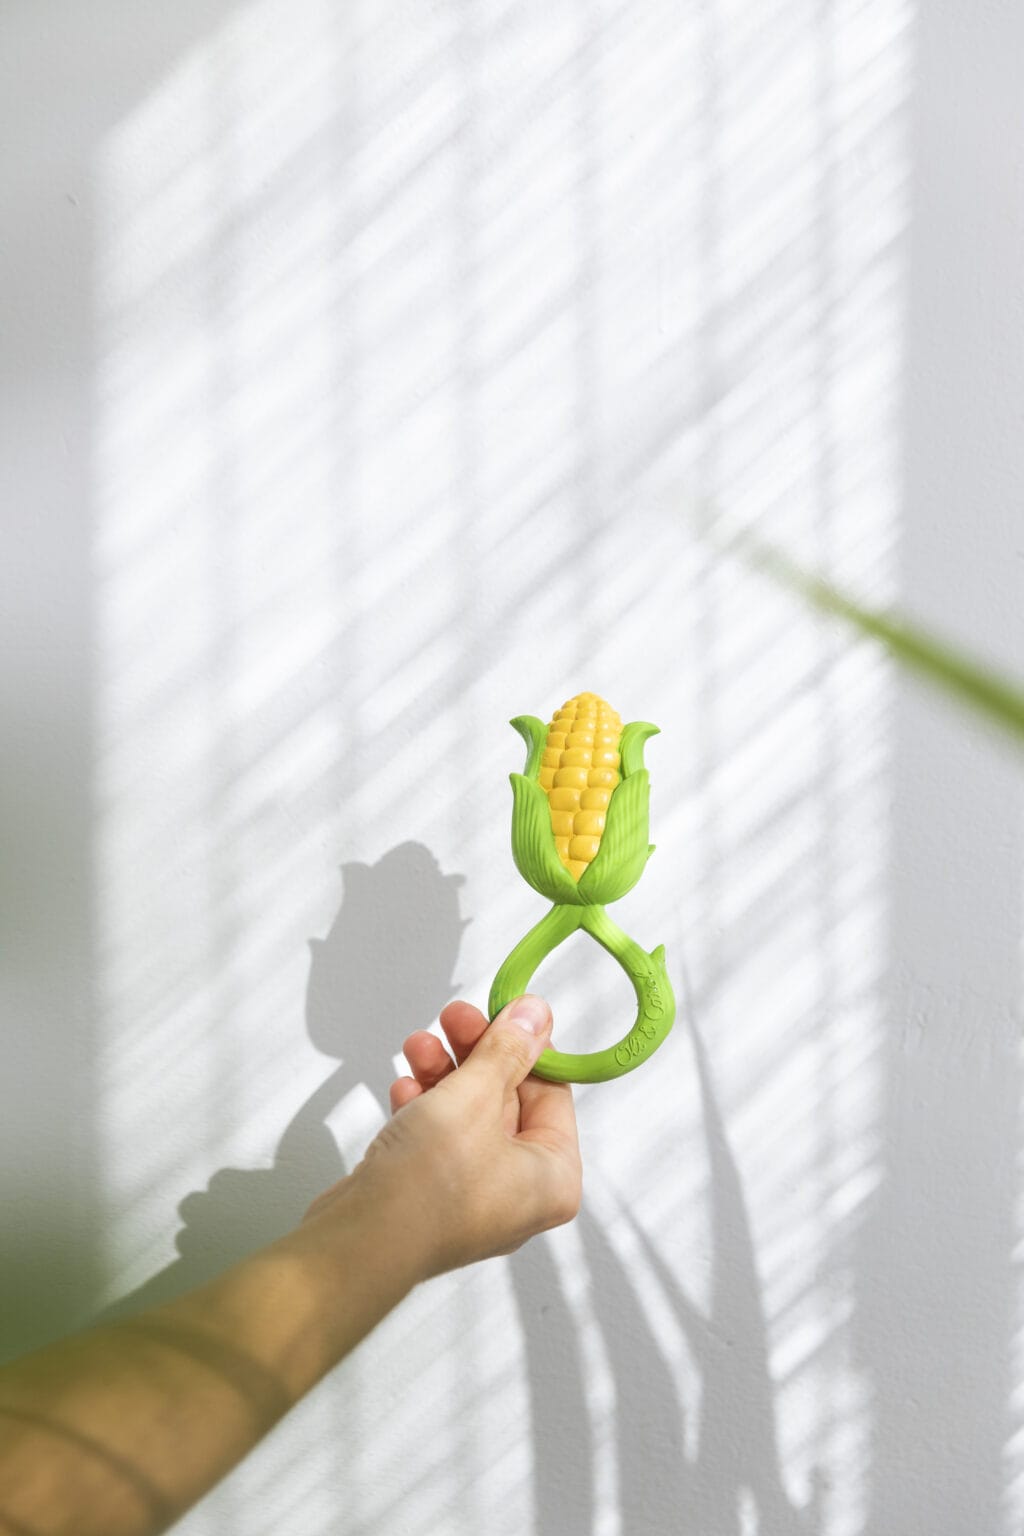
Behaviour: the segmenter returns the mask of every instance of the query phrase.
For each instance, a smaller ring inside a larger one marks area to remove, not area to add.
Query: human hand
[[[551,1013],[543,998],[514,999],[489,1026],[485,1014],[465,1001],[452,1002],[439,1015],[452,1055],[437,1037],[423,1030],[408,1036],[403,1048],[414,1076],[400,1078],[391,1086],[392,1119],[383,1127],[350,1179],[371,1199],[390,1206],[395,1240],[418,1247],[421,1278],[516,1249],[531,1236],[574,1218],[581,1202],[581,1166],[571,1086],[528,1077],[532,1067],[550,1041]],[[328,1192],[310,1211],[313,1216],[334,1192]]]
[[[542,998],[516,998],[492,1023],[465,1001],[451,1003],[440,1017],[455,1060],[436,1037],[420,1030],[404,1042],[412,1074],[391,1087],[393,1115],[356,1169],[315,1200],[300,1225],[187,1293],[0,1367],[0,1410],[15,1429],[0,1443],[0,1525],[6,1530],[80,1532],[82,1536],[155,1536],[223,1476],[275,1421],[361,1341],[421,1279],[486,1257],[511,1252],[533,1234],[572,1219],[580,1205],[581,1170],[571,1087],[528,1077],[550,1036],[551,1014]],[[514,1022],[525,1008],[538,1032]]]

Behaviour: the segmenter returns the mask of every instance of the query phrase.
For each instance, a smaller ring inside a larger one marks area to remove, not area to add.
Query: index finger
[[[488,1026],[488,1019],[478,1008],[463,1000],[454,1000],[441,1010],[439,1019],[446,1035],[458,1066],[462,1066]]]

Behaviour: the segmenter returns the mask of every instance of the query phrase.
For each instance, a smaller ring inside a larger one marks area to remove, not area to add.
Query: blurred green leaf
[[[776,551],[743,533],[718,546],[736,551],[757,568],[801,596],[820,611],[842,619],[863,634],[881,643],[899,663],[919,674],[953,698],[1024,742],[1024,687],[982,663],[891,613],[862,607],[817,574],[807,572]]]

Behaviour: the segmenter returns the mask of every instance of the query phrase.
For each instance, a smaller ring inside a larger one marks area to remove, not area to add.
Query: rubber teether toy
[[[635,1022],[618,1044],[593,1053],[575,1054],[545,1049],[533,1070],[547,1080],[584,1083],[611,1080],[643,1064],[665,1039],[675,1018],[675,1001],[665,968],[664,945],[648,953],[607,916],[605,905],[622,897],[636,884],[654,847],[648,843],[649,775],[643,764],[644,743],[659,727],[639,720],[623,727],[619,715],[594,693],[583,693],[565,703],[547,727],[536,716],[518,716],[510,722],[526,741],[528,754],[524,772],[510,774],[513,791],[512,848],[515,865],[530,885],[554,903],[550,910],[518,943],[497,971],[488,1000],[491,1020],[512,999],[529,990],[529,982],[542,961],[577,928],[586,931],[618,961],[631,979],[639,1003]]]

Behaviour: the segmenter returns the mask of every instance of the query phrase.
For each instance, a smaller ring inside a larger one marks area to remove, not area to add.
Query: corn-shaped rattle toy
[[[549,1049],[542,1053],[533,1072],[552,1081],[593,1082],[613,1079],[641,1065],[665,1039],[674,1021],[675,1003],[665,966],[664,945],[648,953],[609,918],[604,906],[626,894],[637,882],[654,847],[648,843],[649,775],[643,764],[643,743],[659,729],[646,721],[623,725],[617,713],[593,693],[583,693],[563,704],[547,727],[536,716],[518,716],[510,722],[523,737],[529,750],[524,772],[510,774],[513,791],[512,850],[517,868],[531,886],[555,904],[515,947],[497,972],[488,1000],[491,1019],[507,1002],[527,991],[536,968],[567,937],[581,927],[618,960],[631,979],[639,1003],[636,1021],[618,1044],[593,1053],[575,1054]]]

